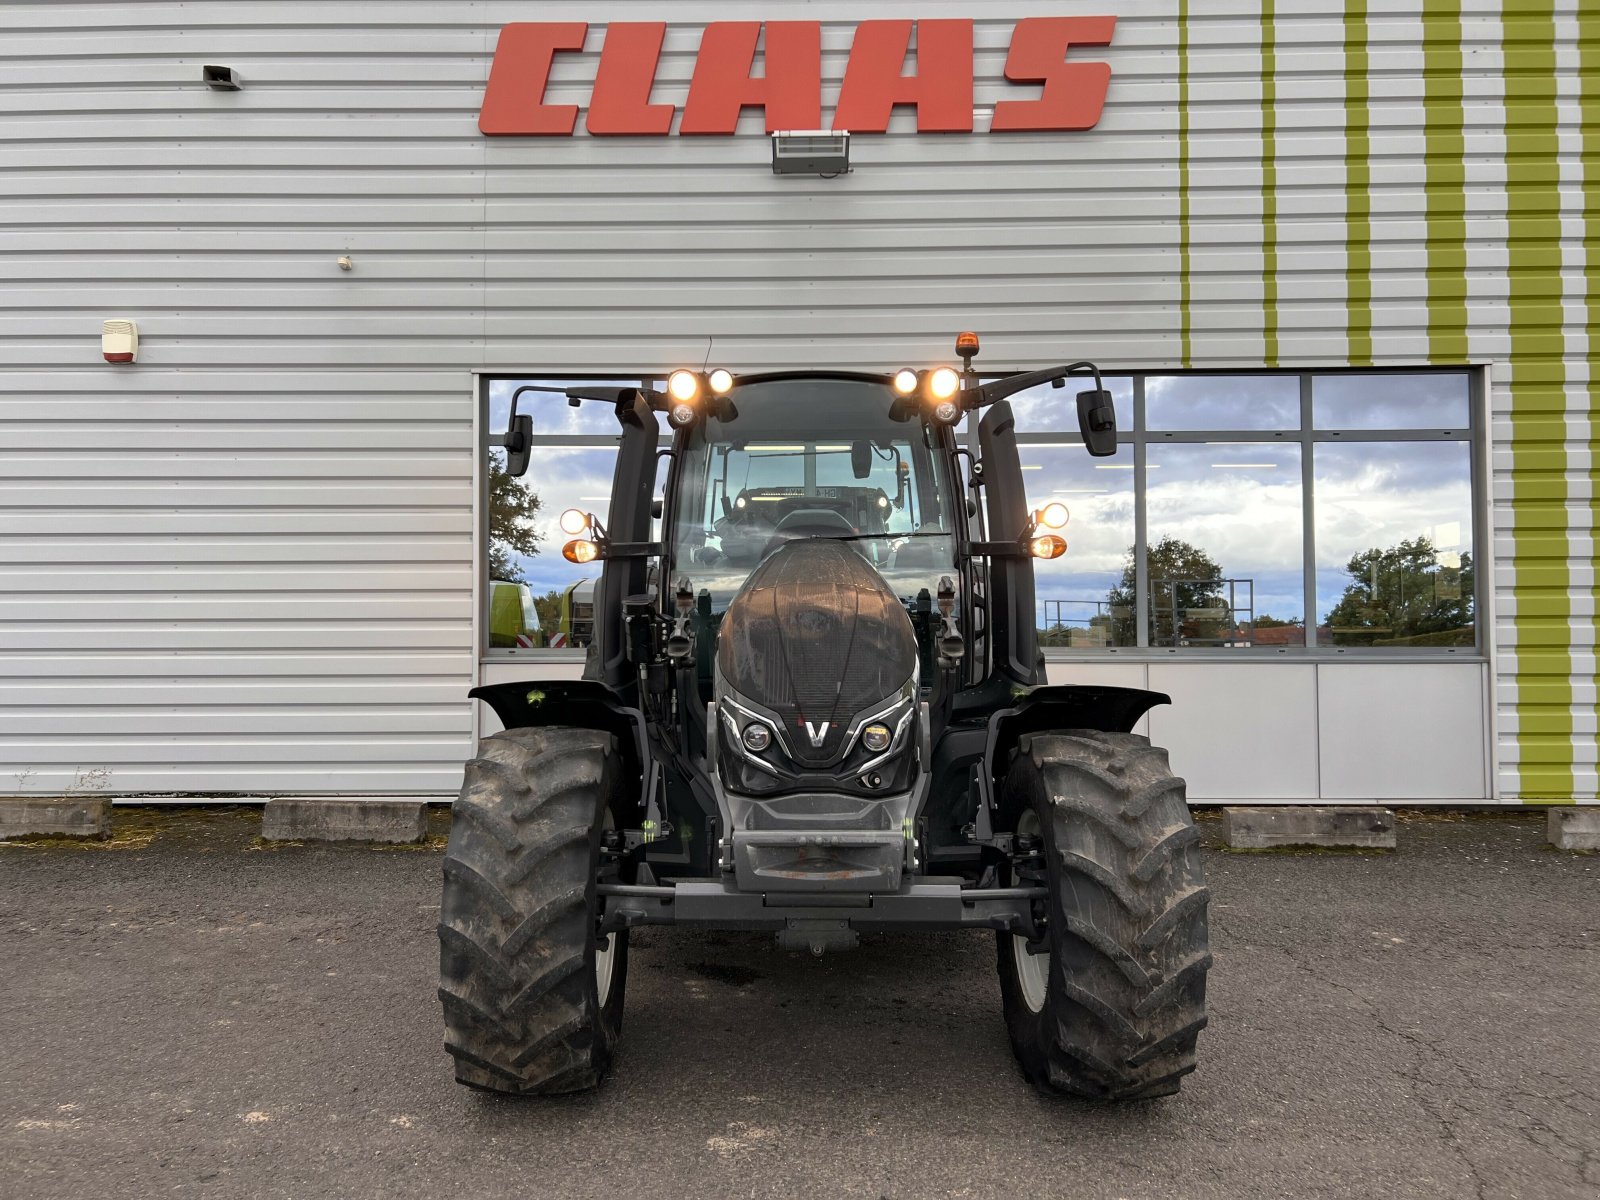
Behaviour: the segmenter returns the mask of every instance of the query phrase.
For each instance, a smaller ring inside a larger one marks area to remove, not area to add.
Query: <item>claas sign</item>
[[[867,20],[856,27],[831,129],[856,133],[885,133],[895,106],[915,106],[918,132],[972,132],[974,100],[974,21],[967,19]],[[746,107],[764,108],[767,131],[823,129],[821,23],[816,21],[714,21],[705,28],[678,130],[682,135],[732,135]],[[1112,75],[1108,63],[1075,60],[1074,48],[1110,45],[1115,27],[1115,16],[1030,17],[1015,24],[1005,67],[1005,79],[1031,93],[995,103],[991,131],[1084,131],[1098,124]],[[484,134],[567,136],[574,133],[580,106],[544,102],[555,56],[584,53],[591,29],[586,22],[525,22],[506,25],[500,35],[478,123]],[[671,130],[677,105],[650,101],[667,26],[662,22],[618,22],[605,27],[584,126],[590,135],[667,135]],[[762,75],[754,74],[758,41],[764,35]],[[916,40],[914,72],[905,71],[914,31]]]

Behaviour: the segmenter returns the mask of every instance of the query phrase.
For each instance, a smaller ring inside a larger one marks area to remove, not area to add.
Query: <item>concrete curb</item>
[[[427,832],[426,802],[394,799],[321,799],[275,798],[267,801],[262,812],[262,839],[269,841],[361,841],[397,844],[417,843],[425,840]]]
[[[1549,807],[1547,811],[1547,834],[1549,843],[1558,849],[1569,850],[1600,851],[1600,807]]]
[[[91,839],[107,839],[111,833],[111,803],[108,799],[24,798],[0,798],[0,839],[35,836],[73,837]]]
[[[1295,847],[1373,849],[1394,849],[1398,846],[1394,813],[1386,808],[1362,806],[1307,806],[1303,807],[1227,807],[1222,810],[1222,835],[1227,846],[1238,849],[1273,849]]]

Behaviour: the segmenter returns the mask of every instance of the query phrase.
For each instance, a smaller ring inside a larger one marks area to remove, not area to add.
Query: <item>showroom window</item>
[[[1479,647],[1476,485],[1484,470],[1475,374],[1466,370],[1108,374],[1119,426],[1119,453],[1111,459],[1089,458],[1076,436],[1075,388],[1036,388],[1013,398],[1022,467],[1032,505],[1061,501],[1071,513],[1064,558],[1036,564],[1036,607],[1041,643],[1050,657],[1149,652],[1239,655],[1321,652],[1371,655],[1471,653]],[[581,649],[588,642],[596,567],[571,565],[561,557],[560,512],[572,506],[605,515],[617,443],[615,417],[605,404],[570,407],[560,395],[526,395],[519,409],[533,415],[535,448],[529,473],[519,481],[506,476],[493,437],[504,431],[512,392],[523,383],[633,385],[639,380],[484,379],[486,644],[495,657],[519,657],[545,648]]]
[[[1036,571],[1036,607],[1042,642],[1052,656],[1077,650],[1266,653],[1313,649],[1334,652],[1471,652],[1478,647],[1475,485],[1484,468],[1474,400],[1477,377],[1466,370],[1147,374],[1106,381],[1117,395],[1120,450],[1114,459],[1088,459],[1059,402],[1055,429],[1039,427],[1032,393],[1016,405],[1029,503],[1067,502],[1071,513],[1068,555]]]

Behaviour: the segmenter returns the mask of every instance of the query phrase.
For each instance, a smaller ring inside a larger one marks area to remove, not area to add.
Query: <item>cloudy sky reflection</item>
[[[1209,443],[1196,445],[1154,445],[1149,448],[1148,529],[1152,545],[1169,536],[1200,549],[1220,567],[1224,578],[1250,581],[1253,585],[1255,616],[1269,615],[1284,621],[1304,617],[1300,447],[1294,444]],[[1238,602],[1244,604],[1250,592],[1241,589]]]
[[[1313,378],[1313,421],[1317,429],[1380,430],[1384,429],[1427,428],[1465,430],[1469,423],[1469,377],[1464,373],[1433,372],[1406,374],[1338,374]]]
[[[1350,580],[1345,568],[1353,555],[1370,550],[1386,550],[1425,535],[1442,555],[1468,553],[1472,548],[1470,444],[1463,442],[1318,444],[1313,459],[1316,503],[1317,609],[1323,616],[1338,602]]]
[[[1298,376],[1147,376],[1145,383],[1146,427],[1163,431],[1262,430],[1298,430],[1300,426],[1300,382]]]
[[[1119,583],[1135,529],[1133,479],[1132,464],[1132,448],[1125,448],[1115,459],[1093,460],[1080,444],[1054,446],[1027,445],[1019,448],[1030,506],[1037,508],[1056,501],[1066,504],[1071,518],[1062,533],[1068,543],[1068,553],[1060,559],[1035,563],[1037,614],[1043,628],[1086,629],[1091,618],[1108,615],[1108,593]]]

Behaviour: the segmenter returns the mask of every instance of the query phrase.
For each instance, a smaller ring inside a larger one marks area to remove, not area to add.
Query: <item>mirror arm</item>
[[[1074,374],[1088,372],[1093,375],[1096,390],[1104,390],[1097,365],[1087,361],[1081,361],[1068,365],[1053,367],[999,379],[965,394],[975,398],[966,402],[965,407],[972,410],[983,408],[1043,383],[1061,381]]]

